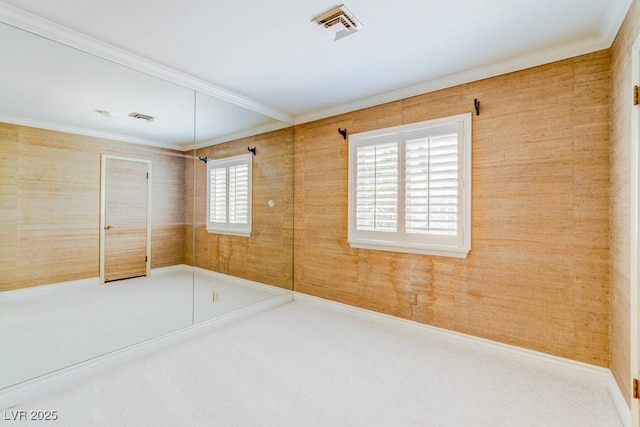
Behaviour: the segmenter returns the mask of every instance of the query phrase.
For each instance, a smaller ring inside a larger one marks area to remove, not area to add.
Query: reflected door
[[[151,161],[145,160],[103,155],[102,166],[102,192],[103,196],[102,215],[101,280],[105,282],[148,275],[150,261],[150,199],[150,183]]]

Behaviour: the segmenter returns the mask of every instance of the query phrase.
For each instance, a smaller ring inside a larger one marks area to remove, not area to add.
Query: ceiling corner
[[[632,0],[612,0],[609,5],[609,7],[601,25],[599,33],[603,43],[608,47],[612,45],[622,25],[632,3]]]

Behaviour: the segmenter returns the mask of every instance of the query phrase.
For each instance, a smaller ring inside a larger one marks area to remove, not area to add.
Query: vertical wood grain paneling
[[[154,176],[152,202],[159,210],[152,215],[152,267],[184,263],[183,189],[184,181],[184,158],[180,152],[59,132],[0,123],[0,133],[2,142],[0,178],[1,219],[0,233],[9,237],[0,243],[2,274],[0,278],[0,290],[9,290],[99,276],[100,153],[151,159],[157,172]]]
[[[176,265],[184,263],[184,245],[185,241],[184,232],[186,200],[185,193],[185,168],[191,158],[180,153],[172,152],[167,152],[161,155],[155,155],[151,157],[153,162],[152,201],[152,236],[151,267],[155,268]],[[191,218],[186,224],[193,223]]]
[[[88,144],[76,135],[31,128],[20,127],[20,149],[18,232],[18,243],[17,288],[99,276],[99,248],[100,158],[92,143]]]
[[[248,146],[257,147],[257,154],[253,159],[252,235],[248,238],[211,233],[206,232],[206,165],[198,160],[192,167],[196,171],[187,171],[186,175],[191,176],[195,172],[195,230],[188,231],[185,235],[185,259],[191,259],[193,233],[195,233],[195,266],[291,290],[293,282],[293,127],[271,132],[226,143],[198,149],[196,156],[205,156],[211,159],[222,158],[246,153]],[[186,194],[189,216],[193,205],[193,192],[190,188]],[[274,208],[268,206],[269,200],[274,200]]]
[[[184,153],[185,156],[183,172],[184,187],[183,224],[183,253],[182,258],[185,264],[190,265],[194,265],[194,238],[195,216],[194,208],[195,206],[194,187],[195,178],[194,175],[196,167],[201,168],[202,164],[194,155],[194,149]]]
[[[12,289],[16,279],[16,273],[18,241],[17,229],[18,201],[18,187],[17,182],[19,162],[18,126],[0,125],[0,291]]]
[[[608,367],[608,261],[609,113],[610,63],[608,50],[297,126],[295,138],[295,290],[457,331]],[[347,142],[335,131],[339,126],[355,133],[472,111],[474,97],[482,102],[481,116],[473,116],[473,149],[472,250],[466,260],[350,248],[347,242]],[[589,102],[584,102],[585,92],[591,93]]]
[[[610,354],[609,340],[603,342],[600,338],[603,325],[609,324],[608,302],[609,298],[609,234],[602,231],[609,225],[610,149],[610,125],[611,61],[610,50],[605,54],[593,57],[581,57],[577,59],[574,74],[573,170],[573,184],[574,236],[572,240],[574,284],[573,303],[576,322],[575,334],[578,341],[586,344],[590,352]],[[610,363],[609,356],[604,362]]]
[[[630,398],[628,391],[630,387],[630,275],[630,198],[631,116],[630,108],[632,104],[631,79],[631,47],[640,33],[640,1],[634,0],[611,49],[612,84],[611,117],[611,131],[610,216],[610,337],[611,357],[610,368],[628,403]]]

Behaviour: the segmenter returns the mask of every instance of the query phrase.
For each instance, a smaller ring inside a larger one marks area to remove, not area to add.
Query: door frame
[[[630,205],[631,209],[630,228],[630,241],[631,245],[630,260],[630,369],[630,384],[640,373],[640,340],[638,336],[640,329],[640,312],[639,308],[640,302],[640,240],[638,235],[640,228],[640,208],[639,204],[640,198],[640,153],[638,145],[640,144],[640,107],[631,105],[631,127],[630,150],[631,156],[630,187]],[[633,45],[631,53],[632,67],[631,86],[630,90],[633,91],[634,86],[640,86],[640,36],[637,37]],[[632,425],[640,425],[640,407],[638,399],[631,398],[631,411]]]
[[[101,158],[100,207],[100,283],[105,284],[105,254],[106,244],[105,240],[106,212],[106,166],[107,160],[118,160],[135,162],[147,164],[148,179],[147,180],[147,195],[146,252],[147,259],[146,264],[146,276],[150,276],[151,254],[151,206],[152,174],[152,160],[121,156],[102,153]]]

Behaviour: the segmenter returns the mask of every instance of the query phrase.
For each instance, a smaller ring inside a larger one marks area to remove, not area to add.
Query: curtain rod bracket
[[[206,157],[199,157],[199,160],[203,161],[206,164],[208,160],[208,158]]]
[[[248,147],[248,151],[252,152],[255,157],[256,154],[256,147],[250,148],[252,147]]]
[[[474,99],[474,106],[477,117],[478,116],[480,115],[480,101],[477,100],[479,99]]]
[[[338,133],[342,135],[345,140],[347,139],[347,131],[346,127],[345,129],[338,128]]]

